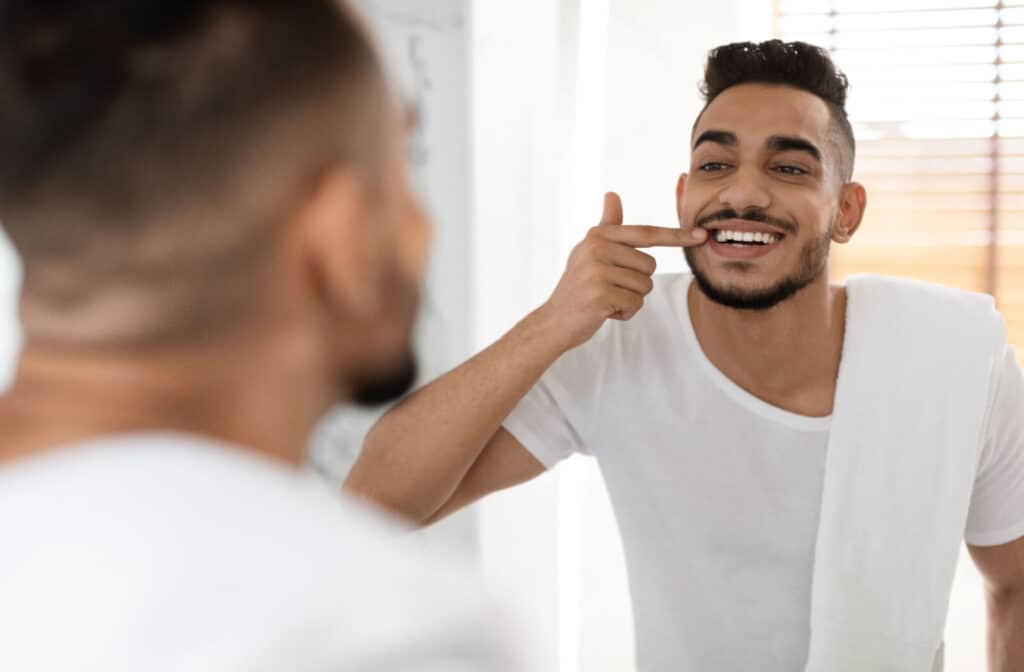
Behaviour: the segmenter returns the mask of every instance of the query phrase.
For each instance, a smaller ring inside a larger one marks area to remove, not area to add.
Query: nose
[[[740,212],[756,209],[763,210],[769,208],[772,203],[772,196],[763,181],[760,171],[749,169],[739,169],[730,178],[719,193],[719,200],[722,205]]]

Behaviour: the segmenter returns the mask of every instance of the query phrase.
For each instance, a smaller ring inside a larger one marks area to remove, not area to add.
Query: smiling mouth
[[[708,232],[711,239],[719,244],[737,247],[767,247],[779,243],[785,236],[781,233],[761,231],[743,231],[715,228],[709,228]]]

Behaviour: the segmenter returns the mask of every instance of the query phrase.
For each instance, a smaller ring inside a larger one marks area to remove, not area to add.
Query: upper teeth
[[[765,244],[773,244],[779,240],[779,236],[771,233],[731,231],[725,230],[719,230],[716,234],[716,241],[720,243],[729,242],[744,242],[749,243],[753,242]]]

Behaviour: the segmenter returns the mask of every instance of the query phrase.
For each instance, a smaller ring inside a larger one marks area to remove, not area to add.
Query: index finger
[[[616,227],[602,227],[601,234],[605,239],[637,248],[668,247],[691,247],[706,242],[706,232],[702,229],[683,230],[678,228],[670,228],[640,225],[625,225]]]

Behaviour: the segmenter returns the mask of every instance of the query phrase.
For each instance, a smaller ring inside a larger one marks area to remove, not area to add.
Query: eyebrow
[[[770,137],[765,144],[766,148],[773,152],[792,151],[801,151],[808,154],[819,163],[821,164],[823,155],[820,149],[813,143],[803,138],[796,136],[776,135]],[[710,130],[704,132],[698,137],[693,146],[694,150],[702,144],[708,142],[714,143],[730,147],[734,147],[739,144],[737,135],[729,131],[719,130]]]
[[[694,143],[693,149],[695,149],[705,142],[710,142],[727,146],[734,146],[738,145],[738,138],[735,133],[719,130],[709,130],[701,134]]]
[[[778,152],[787,151],[802,151],[812,156],[818,163],[822,163],[822,152],[816,145],[805,139],[794,136],[781,136],[777,135],[770,137],[766,143],[766,147],[770,150]]]

